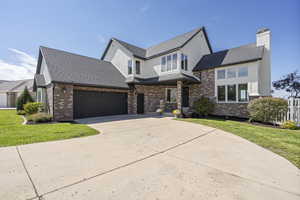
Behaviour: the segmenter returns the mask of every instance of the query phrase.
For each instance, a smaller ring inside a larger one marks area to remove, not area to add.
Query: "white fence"
[[[297,125],[300,125],[300,98],[290,97],[288,100],[288,109],[287,113],[281,114],[280,115],[278,120],[277,121],[278,124],[280,124],[288,120],[293,121],[297,123]]]

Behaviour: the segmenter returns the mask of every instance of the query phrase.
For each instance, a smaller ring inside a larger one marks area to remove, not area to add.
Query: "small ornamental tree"
[[[284,90],[289,93],[291,97],[300,97],[300,74],[297,70],[292,73],[286,75],[281,79],[273,82],[273,87],[277,90]]]
[[[250,118],[250,120],[253,120],[263,122],[272,123],[278,119],[279,119],[282,114],[286,112],[288,108],[288,104],[286,100],[281,98],[267,97],[263,97],[265,98],[260,98],[252,100],[248,105],[248,110]]]
[[[24,90],[22,93],[17,99],[16,105],[16,109],[19,111],[20,110],[24,110],[24,104],[31,102],[33,102],[33,99],[30,94],[26,86]]]
[[[203,97],[200,97],[200,99],[194,102],[193,107],[198,114],[204,116],[206,116],[212,113],[214,110],[215,105],[214,102],[212,102],[209,98],[205,97],[201,96]]]

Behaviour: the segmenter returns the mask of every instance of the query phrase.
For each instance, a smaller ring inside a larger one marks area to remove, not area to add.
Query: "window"
[[[42,102],[42,88],[38,88],[37,91],[37,102]]]
[[[175,103],[176,102],[177,88],[166,88],[166,102],[173,103]]]
[[[128,60],[128,73],[129,75],[132,74],[132,60]]]
[[[173,58],[172,62],[173,60],[172,64],[172,68],[173,70],[177,69],[177,54],[173,54]]]
[[[221,70],[218,70],[217,73],[217,79],[225,79],[225,69]]]
[[[240,69],[239,67],[238,73],[238,77],[247,77],[248,75],[248,67],[241,67]]]
[[[136,74],[140,74],[140,61],[136,60],[135,64]]]
[[[227,78],[235,78],[236,76],[236,69],[234,68],[230,68],[228,69],[227,70]]]
[[[247,89],[248,84],[239,84],[238,87],[238,98],[239,102],[244,102],[248,101],[248,87]]]
[[[161,72],[165,72],[166,70],[166,57],[162,57],[161,62]]]
[[[236,101],[236,85],[227,85],[227,101]]]
[[[225,101],[225,86],[218,86],[217,89],[217,97],[218,101]]]
[[[183,54],[181,54],[181,69],[186,70],[188,70],[188,59],[187,55]]]
[[[171,71],[171,57],[172,59],[171,55],[168,55],[167,58],[167,71]]]

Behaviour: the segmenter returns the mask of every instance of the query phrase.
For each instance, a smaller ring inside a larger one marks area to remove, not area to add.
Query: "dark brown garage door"
[[[73,99],[74,114],[74,118],[78,118],[91,117],[122,114],[127,114],[127,93],[107,92],[84,91],[82,90],[74,90]]]

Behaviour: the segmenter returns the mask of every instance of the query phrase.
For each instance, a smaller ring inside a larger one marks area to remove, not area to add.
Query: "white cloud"
[[[28,79],[33,78],[36,68],[37,63],[37,59],[26,53],[17,49],[9,48],[8,50],[14,53],[15,61],[13,62],[8,62],[4,60],[0,59],[0,80],[13,80]]]
[[[147,3],[143,5],[139,10],[141,13],[145,13],[146,12],[150,9],[150,5]]]

